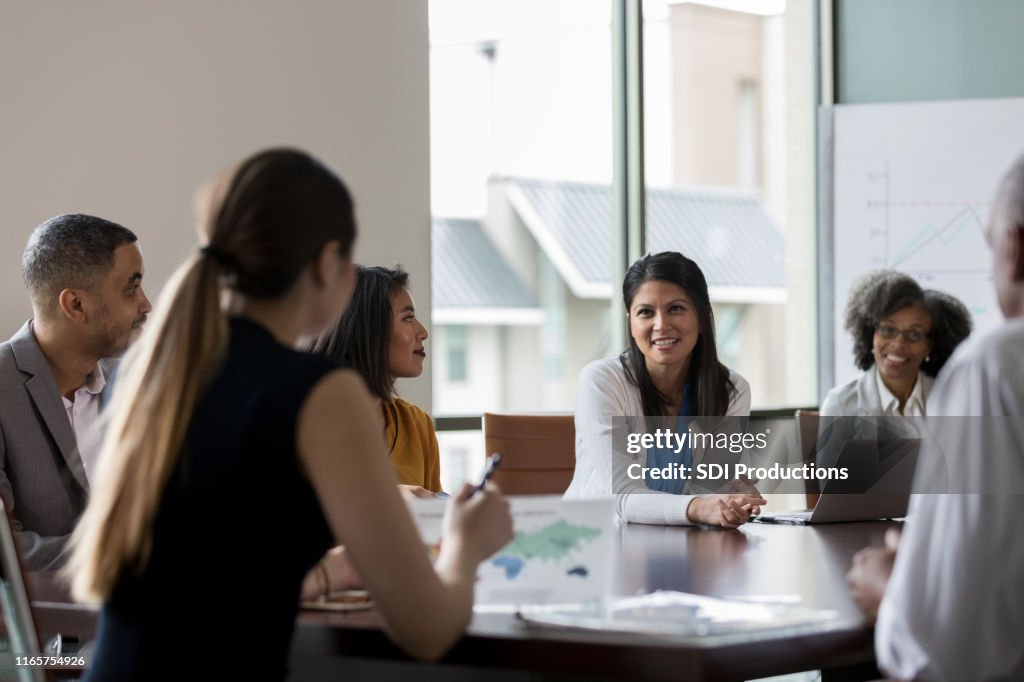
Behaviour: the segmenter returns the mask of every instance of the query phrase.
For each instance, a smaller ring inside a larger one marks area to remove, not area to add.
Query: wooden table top
[[[646,679],[739,679],[872,662],[872,632],[850,597],[844,578],[854,554],[864,546],[881,544],[888,522],[865,522],[807,527],[749,524],[735,531],[690,527],[672,527],[631,524],[618,527],[614,561],[613,594],[632,595],[658,590],[674,590],[712,596],[798,596],[804,606],[835,610],[840,618],[830,631],[707,648],[653,636],[529,627],[510,614],[476,614],[466,635],[443,660],[447,664],[559,674]],[[292,656],[292,667],[316,666],[342,656],[407,660],[384,635],[376,611],[346,612],[303,611],[299,614]],[[95,612],[68,604],[67,592],[50,574],[34,574],[29,583],[43,636],[57,631],[89,638],[95,627]]]
[[[826,632],[710,648],[694,646],[659,637],[530,627],[506,614],[476,614],[465,638],[446,656],[446,662],[474,666],[635,679],[742,679],[813,669],[873,662],[872,631],[851,599],[845,580],[853,555],[864,546],[881,544],[889,522],[867,522],[808,527],[748,524],[735,531],[690,527],[620,525],[615,551],[614,594],[625,596],[660,590],[673,590],[713,596],[797,596],[806,607],[836,610],[840,619]],[[375,612],[304,612],[300,615],[292,661],[326,654],[401,659],[403,655],[382,636]]]

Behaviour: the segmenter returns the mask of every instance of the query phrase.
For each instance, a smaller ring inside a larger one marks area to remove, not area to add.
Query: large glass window
[[[621,283],[612,280],[612,112],[612,8],[610,0],[430,0],[430,40],[434,343],[447,343],[434,366],[434,416],[479,415],[486,411],[572,411],[577,375],[587,362],[618,353],[611,301]],[[710,282],[722,358],[751,382],[754,408],[813,404],[816,397],[816,322],[815,317],[813,12],[811,0],[709,0],[703,2],[644,1],[644,145],[646,181],[646,251],[680,250],[697,260]],[[483,462],[482,438],[476,433],[441,431],[442,467],[472,477]]]
[[[646,251],[678,250],[697,261],[707,278],[717,318],[718,347],[723,360],[750,382],[753,409],[815,404],[816,397],[815,242],[814,201],[813,37],[812,3],[807,0],[645,0],[644,5],[644,86],[646,210]]]
[[[577,374],[586,363],[614,352],[607,344],[612,236],[611,197],[612,155],[611,0],[430,0],[431,168],[433,228],[433,340],[447,344],[434,366],[434,413],[436,417],[502,412],[572,411]],[[442,471],[474,476],[484,458],[481,434],[440,432]]]

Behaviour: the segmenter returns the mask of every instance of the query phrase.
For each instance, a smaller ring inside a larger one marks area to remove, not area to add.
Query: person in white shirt
[[[943,292],[922,289],[913,278],[894,270],[876,270],[866,275],[852,288],[845,314],[845,327],[854,339],[853,357],[856,365],[862,372],[858,378],[830,390],[822,404],[820,413],[822,417],[860,417],[897,416],[920,417],[926,415],[926,404],[934,378],[955,349],[970,333],[972,325],[969,312],[959,300]]]
[[[887,674],[904,679],[967,680],[1024,679],[1024,549],[1018,512],[1024,502],[1024,349],[1024,157],[1020,157],[1002,181],[987,232],[993,255],[993,281],[1006,324],[981,337],[972,339],[957,350],[936,381],[929,405],[929,427],[943,436],[927,443],[921,455],[917,480],[925,484],[945,476],[947,490],[958,494],[918,494],[901,538],[893,531],[887,538],[886,547],[866,549],[857,554],[848,577],[854,599],[871,619],[877,615],[875,647],[879,665]]]
[[[750,416],[750,391],[747,382],[718,361],[714,321],[705,277],[695,262],[676,252],[665,252],[643,257],[630,266],[623,283],[623,298],[630,329],[629,348],[617,357],[596,361],[586,366],[580,375],[575,413],[576,461],[574,476],[564,498],[571,499],[615,495],[618,518],[628,522],[675,525],[699,523],[734,528],[747,521],[767,501],[749,485],[741,493],[697,495],[682,480],[667,481],[635,480],[626,473],[633,460],[613,433],[613,419],[621,416],[630,421],[630,431],[646,431],[643,417],[689,418]],[[647,464],[695,466],[705,454],[694,447],[675,453],[659,453],[647,448]]]

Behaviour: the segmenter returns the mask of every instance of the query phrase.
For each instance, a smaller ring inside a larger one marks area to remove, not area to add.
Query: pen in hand
[[[486,484],[491,478],[501,463],[501,455],[498,453],[494,453],[489,457],[487,466],[479,483],[474,486],[469,496],[470,498],[475,494],[483,489]]]

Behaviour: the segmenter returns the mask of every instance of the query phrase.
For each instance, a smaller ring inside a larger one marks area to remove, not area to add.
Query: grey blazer
[[[28,570],[54,569],[63,562],[62,553],[66,542],[86,504],[89,486],[72,427],[52,373],[27,321],[12,338],[0,345],[0,496],[13,518],[15,534]]]

